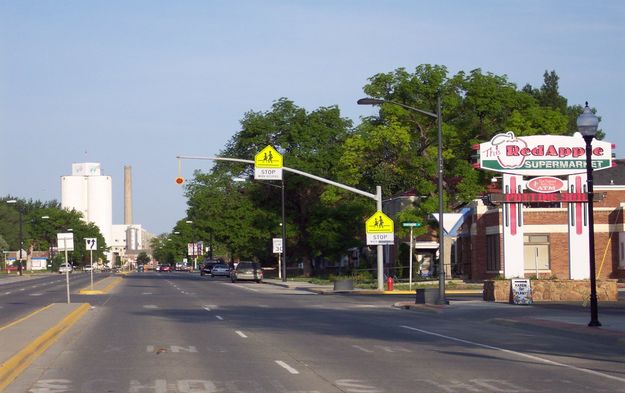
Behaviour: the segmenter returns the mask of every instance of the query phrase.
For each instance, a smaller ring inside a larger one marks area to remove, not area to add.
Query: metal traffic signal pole
[[[379,211],[382,211],[382,195],[381,186],[376,186],[376,194],[373,194],[330,180],[295,169],[283,166],[282,169],[286,171],[308,177],[318,181],[338,187],[343,189],[372,199],[376,201],[376,206]],[[178,160],[186,159],[191,160],[209,160],[237,162],[249,164],[254,164],[256,161],[251,160],[221,157],[183,156],[176,156]],[[383,245],[377,245],[377,288],[380,292],[384,290],[383,277]],[[284,268],[283,272],[286,273],[286,244],[285,225],[283,225],[283,253],[284,259],[283,264]]]
[[[284,179],[281,182],[281,206],[282,212],[281,210],[282,216],[282,281],[285,282],[287,281],[287,272],[286,265],[287,267],[286,242],[286,231],[285,208],[285,190]]]

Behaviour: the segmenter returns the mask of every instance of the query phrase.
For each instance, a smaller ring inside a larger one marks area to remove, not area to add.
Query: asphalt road
[[[623,347],[572,336],[560,336],[545,330],[502,325],[493,322],[493,316],[505,316],[515,312],[513,308],[491,304],[486,310],[479,302],[464,301],[461,307],[453,306],[444,310],[403,310],[391,307],[392,300],[387,297],[316,295],[303,291],[252,283],[231,283],[225,279],[200,277],[197,273],[147,273],[129,275],[107,296],[91,296],[96,306],[54,345],[31,365],[5,392],[81,392],[178,393],[243,392],[291,393],[334,392],[378,393],[391,392],[625,392],[625,352]]]
[[[65,303],[67,299],[66,279],[64,274],[52,273],[29,277],[25,276],[19,277],[15,275],[9,277],[5,276],[0,279],[0,326],[4,325],[39,308],[55,302]],[[85,300],[85,296],[77,295],[73,293],[90,286],[90,273],[82,272],[74,272],[69,274],[70,292],[70,298],[72,302],[91,301],[92,299]],[[94,282],[110,275],[109,273],[94,273]]]

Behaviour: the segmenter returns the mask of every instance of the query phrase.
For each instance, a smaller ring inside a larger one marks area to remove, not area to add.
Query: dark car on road
[[[202,267],[200,271],[201,276],[208,275],[210,275],[213,267],[216,265],[221,264],[222,262],[218,260],[205,260]]]
[[[263,274],[260,263],[256,262],[246,261],[240,261],[237,265],[230,273],[230,277],[232,282],[236,282],[238,280],[252,280],[260,283],[263,278]]]

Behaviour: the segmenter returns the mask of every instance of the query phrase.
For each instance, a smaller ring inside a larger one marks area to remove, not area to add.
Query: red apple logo
[[[495,135],[491,140],[491,144],[497,149],[497,159],[502,168],[517,168],[522,166],[525,160],[525,155],[521,154],[521,150],[527,147],[527,143],[521,139],[517,138],[512,131],[507,131],[509,132]]]

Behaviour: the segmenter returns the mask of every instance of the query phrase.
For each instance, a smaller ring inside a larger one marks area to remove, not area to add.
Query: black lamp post
[[[594,197],[593,184],[592,149],[592,141],[596,134],[598,127],[598,118],[591,112],[587,101],[585,107],[582,113],[577,119],[577,123],[578,131],[581,133],[586,144],[586,157],[588,213],[589,241],[590,286],[591,285],[590,303],[591,307],[591,319],[588,326],[593,327],[602,326],[598,319],[598,309],[596,287],[595,258],[594,227],[594,214],[593,201]]]
[[[444,246],[444,214],[443,191],[443,170],[442,139],[442,126],[441,95],[440,90],[437,94],[437,111],[434,113],[406,105],[398,102],[381,99],[367,98],[363,98],[356,101],[360,105],[379,105],[386,103],[395,105],[435,118],[437,123],[438,149],[438,201],[439,207],[438,211],[439,225],[439,295],[438,304],[447,304],[445,293]]]

